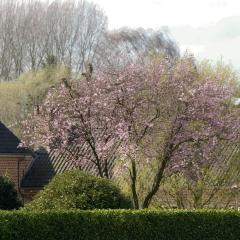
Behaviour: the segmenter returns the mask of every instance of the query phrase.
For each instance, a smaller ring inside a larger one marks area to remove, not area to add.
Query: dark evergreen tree
[[[23,205],[18,197],[18,195],[13,183],[8,176],[0,176],[0,209],[5,210],[17,209]]]

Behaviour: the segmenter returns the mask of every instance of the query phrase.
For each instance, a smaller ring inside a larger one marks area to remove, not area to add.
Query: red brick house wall
[[[19,190],[20,182],[25,172],[29,165],[32,160],[32,157],[28,155],[13,155],[7,154],[5,155],[0,155],[0,175],[2,176],[6,175],[10,177],[14,183],[16,187],[17,190]]]

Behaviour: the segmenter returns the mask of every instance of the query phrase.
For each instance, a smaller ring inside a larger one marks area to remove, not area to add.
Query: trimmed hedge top
[[[75,240],[79,239],[84,240],[235,240],[240,239],[240,213],[233,211],[157,211],[141,210],[137,211],[125,210],[106,210],[84,211],[77,210],[65,212],[61,211],[33,212],[16,211],[8,212],[0,211],[0,239],[9,240],[17,239],[32,240],[63,240],[67,239],[71,240]]]

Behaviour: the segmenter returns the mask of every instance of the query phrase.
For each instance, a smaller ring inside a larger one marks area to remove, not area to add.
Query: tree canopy
[[[186,56],[178,60],[173,60],[169,58],[149,58],[142,64],[134,63],[116,71],[100,71],[95,74],[87,74],[80,80],[66,81],[58,87],[50,90],[39,114],[31,115],[25,123],[25,141],[30,146],[37,143],[54,147],[60,150],[65,148],[70,144],[80,145],[85,144],[89,145],[94,158],[82,155],[81,150],[71,157],[71,161],[75,161],[79,167],[87,161],[92,161],[98,169],[98,174],[102,177],[109,177],[108,161],[113,148],[118,144],[118,150],[121,156],[122,165],[116,172],[121,172],[128,166],[130,174],[132,193],[136,207],[140,207],[136,186],[138,171],[143,167],[147,165],[152,168],[152,179],[143,201],[142,207],[148,207],[153,197],[156,193],[165,174],[181,172],[194,178],[198,178],[198,169],[219,160],[218,155],[219,145],[223,141],[238,141],[239,133],[238,129],[239,123],[239,109],[233,102],[235,91],[232,85],[220,75],[204,75],[197,67],[191,56]]]

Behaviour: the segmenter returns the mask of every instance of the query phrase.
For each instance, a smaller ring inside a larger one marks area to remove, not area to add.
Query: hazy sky
[[[159,29],[162,26],[168,26],[173,36],[179,44],[182,51],[189,49],[198,57],[203,58],[207,58],[216,60],[222,58],[227,63],[231,62],[236,68],[240,69],[240,0],[93,0],[97,3],[105,10],[109,20],[109,28],[112,29],[126,26],[129,27],[139,27]]]

